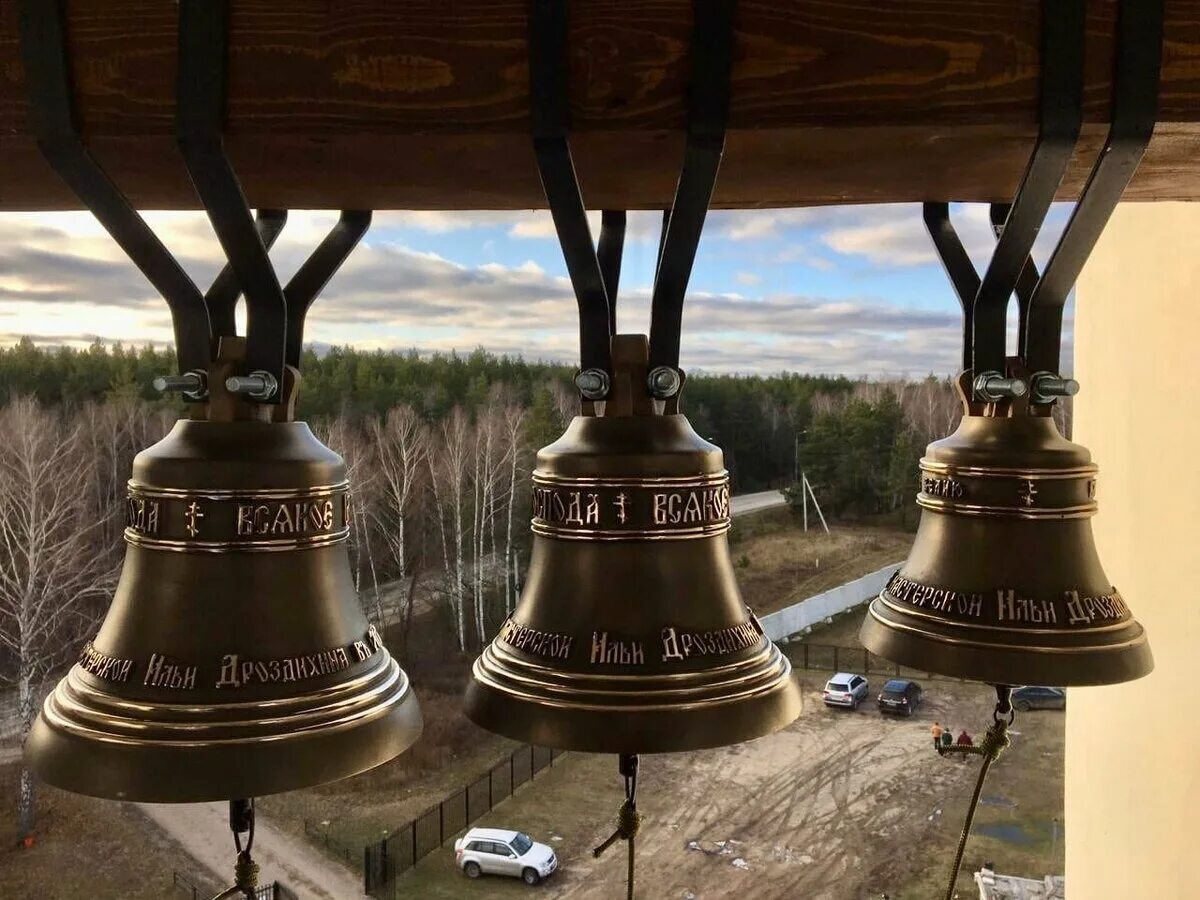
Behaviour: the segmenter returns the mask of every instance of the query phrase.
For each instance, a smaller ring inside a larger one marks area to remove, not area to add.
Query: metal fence
[[[899,678],[918,677],[962,681],[922,670],[903,666],[872,653],[864,648],[827,645],[804,642],[792,642],[780,646],[796,668],[810,670],[825,670],[831,673],[846,672],[867,675],[879,675]]]
[[[193,900],[208,900],[214,894],[211,890],[200,887],[181,873],[173,871],[172,886],[177,895],[189,898]],[[254,895],[254,900],[298,900],[298,896],[292,891],[277,881],[257,888]]]
[[[397,897],[397,877],[489,811],[544,769],[550,767],[563,751],[525,745],[470,783],[380,841],[363,848],[364,891],[378,900],[392,900]]]

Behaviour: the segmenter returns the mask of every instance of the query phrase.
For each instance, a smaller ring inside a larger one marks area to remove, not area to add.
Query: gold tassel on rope
[[[620,772],[625,780],[625,790],[626,798],[619,811],[617,830],[592,851],[597,858],[614,843],[619,839],[627,842],[628,855],[627,866],[627,900],[634,900],[635,839],[639,830],[641,819],[636,807],[636,797],[638,762],[638,755],[622,754],[619,758]]]

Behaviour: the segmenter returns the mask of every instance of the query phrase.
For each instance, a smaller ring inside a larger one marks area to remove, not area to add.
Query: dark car
[[[1011,698],[1013,707],[1019,711],[1027,711],[1033,709],[1065,709],[1066,701],[1065,691],[1061,688],[1041,686],[1026,686],[1015,689],[1012,693]]]
[[[914,681],[902,679],[892,679],[885,684],[877,699],[880,712],[911,716],[921,703],[923,690],[920,685]]]

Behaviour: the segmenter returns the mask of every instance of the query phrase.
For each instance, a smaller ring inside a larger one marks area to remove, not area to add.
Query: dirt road
[[[259,816],[252,854],[260,867],[260,885],[278,880],[306,900],[362,900],[362,883],[348,870],[327,859],[311,845],[278,831]],[[228,823],[228,806],[224,803],[197,804],[139,804],[140,809],[156,824],[182,845],[202,865],[209,870],[218,883],[231,883],[234,854],[233,842]]]
[[[898,900],[935,896],[976,774],[976,765],[938,757],[932,750],[929,728],[933,720],[975,732],[988,723],[994,697],[987,686],[944,681],[926,682],[928,704],[912,719],[884,719],[870,702],[854,712],[825,708],[819,696],[825,673],[809,672],[805,680],[805,707],[800,719],[779,733],[743,745],[695,753],[643,757],[638,798],[643,820],[637,843],[637,896],[694,900],[877,900],[885,891]],[[542,889],[547,899],[608,900],[624,896],[625,849],[617,844],[598,860],[589,851],[611,832],[621,796],[614,757],[571,753],[555,769],[485,816],[478,824],[521,829],[556,848],[562,868]],[[994,769],[989,790],[1013,806],[982,809],[979,821],[1039,822],[1061,812],[1061,713],[1020,716],[1014,744]],[[426,900],[525,897],[525,886],[494,877],[471,883],[455,870],[451,852],[438,851],[399,881],[398,896],[419,896]],[[988,858],[1037,875],[1055,871],[1052,846],[1031,845],[1024,857],[1014,847],[973,837],[966,867]]]

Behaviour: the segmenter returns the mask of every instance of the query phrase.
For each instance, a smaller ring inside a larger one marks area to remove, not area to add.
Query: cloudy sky
[[[710,213],[685,308],[682,365],[691,370],[770,373],[782,370],[876,376],[947,374],[957,367],[960,320],[958,306],[922,225],[919,205]],[[370,232],[309,314],[306,337],[311,343],[466,352],[476,348],[566,362],[577,360],[577,330],[574,300],[547,212],[494,213],[378,212]],[[168,342],[172,332],[164,303],[89,214],[81,213],[0,214],[0,342],[10,343],[26,335],[45,345],[92,341]],[[646,331],[660,214],[632,213],[625,251],[618,316],[621,331]],[[146,218],[196,281],[205,287],[220,268],[219,248],[204,216],[198,213],[149,213]],[[293,212],[271,255],[285,280],[336,219],[331,212]],[[984,206],[955,208],[959,232],[981,268],[992,245]],[[1039,248],[1057,232],[1059,227],[1047,227]],[[1060,226],[1064,211],[1055,210],[1051,226]]]

